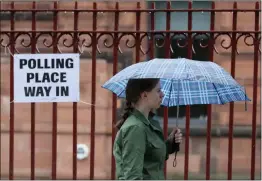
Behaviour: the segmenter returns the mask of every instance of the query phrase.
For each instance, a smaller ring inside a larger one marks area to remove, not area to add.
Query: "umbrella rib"
[[[171,84],[170,89],[168,102],[167,106],[169,107],[169,102],[171,98],[171,94],[172,88],[173,79],[171,79]]]
[[[126,90],[124,89],[123,89],[118,96],[122,96],[120,95]]]
[[[223,103],[224,105],[224,103],[221,98],[217,89],[215,85],[215,83],[212,83],[216,92],[217,92],[217,94],[222,105]]]

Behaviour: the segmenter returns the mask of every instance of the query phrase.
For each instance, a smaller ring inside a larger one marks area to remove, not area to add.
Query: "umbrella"
[[[171,59],[164,59],[156,58],[151,60],[134,64],[120,71],[106,82],[102,87],[111,91],[121,98],[125,98],[125,88],[129,79],[156,78],[160,79],[161,88],[164,94],[164,97],[161,104],[168,107],[182,105],[207,104],[225,104],[229,102],[244,101],[250,101],[246,94],[243,86],[236,82],[231,75],[220,66],[213,62],[207,61],[200,61],[183,58]]]
[[[172,59],[162,59],[156,58],[151,60],[134,64],[120,71],[106,82],[102,87],[111,91],[121,98],[125,98],[125,88],[129,79],[159,78],[162,91],[165,94],[161,104],[168,107],[174,106],[178,106],[177,113],[176,126],[178,127],[179,104],[180,105],[209,104],[224,104],[229,102],[244,101],[250,101],[245,92],[244,88],[234,80],[232,76],[220,66],[213,62],[192,60],[184,58]],[[176,151],[174,163],[176,159]]]

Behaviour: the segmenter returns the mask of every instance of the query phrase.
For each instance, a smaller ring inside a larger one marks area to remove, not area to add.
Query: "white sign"
[[[14,54],[14,102],[78,102],[79,100],[79,64],[80,54]]]

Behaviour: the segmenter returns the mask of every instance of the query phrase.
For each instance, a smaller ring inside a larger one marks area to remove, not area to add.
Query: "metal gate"
[[[174,52],[172,46],[172,40],[176,37],[183,37],[187,41],[182,42],[181,38],[176,38],[176,45],[181,49],[187,49],[187,58],[192,58],[194,53],[194,40],[199,37],[198,47],[208,49],[208,60],[214,61],[214,53],[218,53],[217,46],[220,46],[220,50],[231,50],[231,59],[230,68],[232,76],[235,77],[237,57],[239,53],[237,45],[240,43],[244,44],[248,47],[253,47],[253,69],[251,106],[248,111],[252,111],[252,116],[249,121],[252,126],[250,141],[251,159],[249,163],[250,167],[250,179],[255,179],[255,165],[257,129],[257,108],[261,108],[257,96],[260,77],[259,72],[259,66],[261,31],[259,27],[260,21],[260,2],[250,2],[251,8],[238,8],[238,3],[234,2],[232,7],[223,8],[217,7],[215,2],[211,2],[211,8],[192,9],[194,1],[187,2],[187,8],[175,9],[171,7],[171,2],[162,2],[166,8],[156,8],[155,2],[147,2],[147,7],[143,8],[141,7],[144,2],[135,2],[135,7],[121,8],[121,3],[116,2],[111,2],[112,9],[100,8],[98,3],[90,3],[90,8],[80,9],[85,2],[74,2],[74,7],[66,8],[60,8],[58,2],[47,2],[54,7],[50,8],[36,8],[39,2],[31,2],[30,6],[20,8],[22,2],[9,2],[1,1],[1,17],[7,17],[4,22],[9,22],[10,28],[2,29],[1,34],[1,53],[9,53],[10,59],[10,107],[9,118],[10,126],[5,133],[9,135],[9,158],[8,179],[14,179],[14,144],[15,126],[14,122],[16,113],[15,104],[12,102],[14,98],[14,74],[13,65],[14,61],[13,56],[16,53],[20,53],[19,48],[31,49],[30,53],[42,53],[38,48],[38,44],[41,43],[47,48],[51,48],[53,53],[62,53],[61,47],[72,48],[71,52],[79,53],[83,53],[83,48],[89,49],[92,62],[91,97],[90,156],[90,170],[89,179],[94,179],[95,169],[95,138],[96,100],[97,83],[96,78],[99,73],[96,70],[96,65],[97,56],[101,53],[99,46],[103,44],[112,51],[113,70],[113,74],[117,73],[118,69],[119,58],[123,52],[121,46],[123,46],[123,40],[126,49],[131,49],[134,54],[133,63],[141,61],[141,56],[151,59],[155,57],[157,48],[164,48],[164,57],[169,58]],[[52,103],[52,150],[51,179],[57,179],[57,141],[58,103]],[[205,179],[210,179],[211,160],[212,106],[208,104],[207,109],[207,125],[203,135],[206,140],[206,160],[203,166],[205,170]],[[227,179],[232,179],[233,142],[234,126],[234,112],[235,104],[231,103],[229,108],[228,127],[228,144]],[[189,158],[190,140],[190,106],[186,106],[185,127],[183,130],[184,134],[184,179],[189,179],[190,156]],[[31,103],[30,119],[31,129],[30,135],[31,143],[30,166],[31,164],[31,179],[37,178],[35,171],[35,144],[37,141],[35,137],[36,111],[37,103]],[[193,14],[197,12],[209,13],[210,17],[209,30],[194,30],[192,22],[194,18]],[[218,12],[222,17],[222,13],[232,13],[232,30],[215,30],[215,21]],[[187,30],[173,30],[171,26],[172,20],[172,12],[183,12],[187,13]],[[253,30],[238,30],[238,24],[239,20],[238,15],[243,12],[254,15]],[[53,27],[53,30],[37,30],[37,13],[51,13],[53,17],[49,20]],[[135,14],[135,30],[120,30],[119,26],[124,22],[120,20],[122,13],[131,13]],[[59,30],[58,25],[58,15],[66,12],[73,14],[73,27],[65,30]],[[114,30],[98,30],[98,15],[112,13],[113,17],[112,26]],[[16,30],[16,23],[19,13],[31,13],[31,29],[23,29]],[[77,144],[77,138],[78,134],[77,125],[77,121],[79,117],[77,107],[79,103],[74,102],[72,116],[73,124],[72,133],[73,145]],[[112,99],[112,116],[109,120],[112,124],[112,141],[113,143],[116,131],[114,125],[117,118],[117,98],[113,94]],[[92,27],[87,28],[91,30],[79,30],[79,25],[85,22],[79,20],[80,13],[89,13],[92,17]],[[155,18],[158,12],[165,13],[165,30],[156,30]],[[77,179],[77,147],[73,146],[72,155],[72,179]],[[164,112],[163,128],[165,137],[168,135],[168,114],[171,112],[165,107]],[[110,165],[106,165],[111,169],[111,179],[115,179],[115,164],[112,156]],[[141,30],[141,21],[145,16],[150,24],[147,29]],[[51,41],[48,43],[45,38],[40,42],[41,37],[49,37]],[[59,42],[66,35],[67,39],[59,46]],[[88,44],[87,39],[81,40],[82,35],[88,36]],[[8,167],[1,162],[1,168]],[[4,178],[4,174],[2,170],[0,178]],[[1,130],[1,138],[4,133],[3,128]],[[1,149],[5,146],[1,140]],[[147,51],[142,45],[146,43]],[[2,94],[1,92],[1,111],[2,109]],[[169,165],[165,167],[165,174],[167,168]],[[1,118],[1,125],[4,120]],[[174,4],[179,3],[174,0]]]

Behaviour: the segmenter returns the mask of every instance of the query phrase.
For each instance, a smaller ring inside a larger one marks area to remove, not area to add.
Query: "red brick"
[[[112,93],[101,88],[101,85],[112,76],[112,64],[108,64],[106,60],[100,59],[96,59],[96,104],[95,109],[96,113],[95,124],[95,178],[100,179],[106,179],[110,178],[111,170],[111,150],[111,139],[110,135],[104,136],[111,133],[112,121]],[[52,150],[52,104],[42,103],[37,103],[36,106],[36,178],[43,177],[51,180]],[[15,104],[15,178],[22,178],[29,179],[30,173],[30,131],[31,125],[30,120],[30,104]],[[57,179],[72,179],[72,131],[73,127],[72,122],[73,116],[72,103],[58,103],[58,123],[57,128],[58,132],[57,141],[58,145],[57,162]],[[9,58],[2,48],[1,61],[1,156],[1,169],[2,177],[8,176],[9,140],[9,119],[10,69]],[[240,54],[236,56],[236,79],[243,84],[242,79],[245,79],[245,86],[249,97],[253,100],[253,68],[254,64],[253,55],[253,46],[246,46],[242,37],[238,42],[237,47]],[[234,139],[233,144],[233,171],[249,175],[250,171],[251,148],[250,139]],[[77,121],[78,137],[78,143],[84,143],[90,146],[91,115],[91,106],[83,103],[78,103],[78,117]],[[199,173],[204,170],[201,166],[201,159],[205,158],[206,138],[198,139],[190,138],[189,157],[189,172]],[[222,139],[212,138],[211,147],[211,155],[218,161],[211,164],[213,168],[217,167],[217,173],[227,173],[227,159],[228,139]],[[92,76],[92,60],[82,58],[80,68],[80,86],[81,100],[91,104]],[[231,70],[231,48],[226,50],[221,47],[221,41],[225,38],[226,40],[223,45],[229,45],[230,42],[227,36],[220,36],[216,41],[216,46],[220,55],[214,54],[214,61],[230,72]],[[244,103],[235,103],[234,125],[252,125],[252,102],[248,102],[248,112],[244,112]],[[228,125],[229,115],[229,105],[212,105],[213,118],[212,124]],[[232,12],[217,12],[215,19],[215,30],[232,30]],[[119,31],[133,31],[136,27],[136,17],[135,13],[120,13],[119,22]],[[254,30],[254,12],[249,13],[238,13],[237,31]],[[114,30],[114,13],[99,13],[97,17],[97,29],[103,31],[109,30],[110,31]],[[172,168],[173,160],[172,154],[167,162],[167,173],[184,173],[184,143],[182,143],[180,152],[177,157],[178,164],[176,168]],[[58,30],[73,30],[73,14],[68,12],[67,13],[61,12],[58,17]],[[92,13],[79,13],[79,25],[78,29],[87,31],[92,30],[93,21],[92,17]],[[78,179],[89,179],[90,158],[85,159],[87,160],[77,161],[78,167]],[[123,52],[128,52],[132,51],[133,55],[129,59],[135,62],[136,53],[135,48],[131,49],[126,46],[126,42],[129,38],[129,45],[133,44],[135,40],[132,36],[123,36],[120,41],[120,47]],[[112,53],[113,48],[105,48],[103,44],[106,38],[108,44],[112,43],[112,38],[105,35],[98,40],[99,51]],[[16,21],[15,26],[16,30],[31,30],[31,21]],[[37,30],[53,30],[53,25],[52,21],[44,22],[36,22]],[[149,14],[145,13],[141,13],[140,30],[147,30],[147,19]],[[115,3],[97,2],[98,9],[115,9]],[[132,9],[136,8],[136,2],[120,2],[119,9]],[[261,108],[260,103],[260,83],[258,86],[257,126],[261,124],[259,112]],[[233,8],[233,2],[220,2],[216,4],[216,8]],[[74,6],[74,2],[59,2],[59,8],[70,9]],[[82,2],[78,3],[80,9],[92,9],[94,3]],[[240,2],[237,7],[248,9],[254,8],[254,3],[244,3]],[[47,37],[41,36],[38,41],[38,49],[44,48],[43,41],[46,37],[49,43],[52,37]],[[53,8],[53,3],[39,3],[38,8],[42,9]],[[10,21],[1,21],[1,29],[10,30]],[[33,3],[16,3],[15,8],[28,8]],[[257,140],[256,160],[260,159],[260,144]],[[63,36],[60,40],[60,45],[66,37],[68,45],[72,40],[71,36]],[[147,38],[144,38],[142,42],[143,50],[147,49]],[[261,167],[260,162],[256,161],[256,174],[260,171]],[[62,52],[71,52],[73,48],[65,48],[61,47]],[[85,38],[87,42],[85,43],[90,43],[90,37],[82,35],[81,40]],[[147,57],[140,52],[139,60],[143,60]],[[5,8],[10,8],[10,3],[3,3]],[[146,3],[142,2],[141,9],[146,8]],[[85,52],[87,51],[92,52],[92,48],[84,48]],[[16,45],[22,52],[20,41]],[[259,83],[261,78],[259,68],[258,79]],[[47,51],[52,52],[52,47]],[[30,51],[30,48],[28,48],[24,51]],[[27,41],[28,37],[24,36]],[[193,146],[198,145],[198,148]]]

